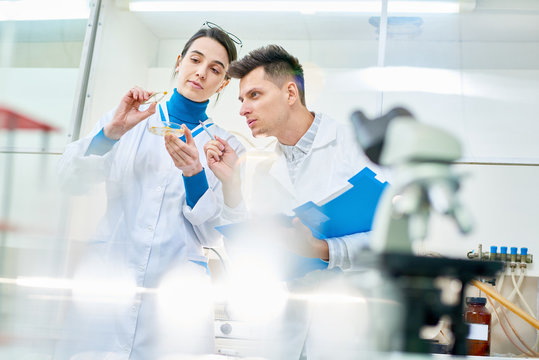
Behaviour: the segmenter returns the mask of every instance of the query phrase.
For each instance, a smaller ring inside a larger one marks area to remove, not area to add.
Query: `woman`
[[[194,354],[213,353],[213,322],[212,303],[208,296],[207,259],[202,248],[220,246],[220,237],[213,227],[223,223],[223,198],[221,184],[212,172],[203,170],[207,165],[202,146],[211,139],[209,132],[225,140],[240,154],[245,150],[234,137],[208,119],[206,110],[210,97],[224,89],[230,80],[226,73],[228,66],[237,56],[235,45],[221,28],[204,28],[195,33],[188,41],[176,62],[177,87],[167,103],[146,105],[153,93],[138,87],[130,89],[116,108],[99,121],[90,135],[68,146],[60,162],[60,174],[66,186],[105,182],[107,191],[107,211],[96,236],[90,243],[89,255],[80,267],[75,280],[82,282],[90,280],[97,284],[105,280],[120,287],[113,286],[115,293],[127,285],[137,293],[131,298],[111,299],[103,304],[102,298],[88,305],[77,305],[69,317],[68,335],[62,343],[58,358],[68,358],[76,353],[86,354],[93,359],[111,356],[134,359],[155,359],[168,354]],[[149,131],[150,127],[167,120],[181,125],[185,135],[180,138],[174,135],[157,136]],[[208,130],[202,132],[201,120]],[[88,295],[82,300],[93,300]]]

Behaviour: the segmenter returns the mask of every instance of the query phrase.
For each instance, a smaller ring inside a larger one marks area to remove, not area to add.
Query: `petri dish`
[[[172,134],[178,136],[183,136],[184,132],[184,131],[180,124],[175,123],[171,122],[162,122],[159,124],[152,124],[148,123],[148,130],[153,134],[160,136],[164,136],[167,134]]]

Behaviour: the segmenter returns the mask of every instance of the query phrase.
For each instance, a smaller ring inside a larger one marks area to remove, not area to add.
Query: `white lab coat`
[[[309,201],[318,202],[346,186],[349,179],[366,166],[382,176],[381,170],[369,160],[360,148],[352,128],[344,124],[337,123],[326,115],[320,113],[315,115],[321,117],[320,125],[312,146],[312,150],[306,156],[296,173],[296,181],[292,183],[289,174],[285,156],[278,145],[275,150],[276,156],[259,164],[255,172],[253,183],[253,191],[250,196],[249,207],[254,213],[264,214],[287,213],[293,216],[293,209]],[[357,260],[357,255],[363,247],[367,245],[368,237],[364,234],[357,234],[328,240],[330,256],[329,268],[338,267],[344,270],[353,270],[362,265]]]
[[[85,154],[93,137],[113,118],[113,110],[99,121],[88,136],[68,145],[59,163],[60,178],[66,188],[78,191],[98,182],[105,182],[107,195],[107,211],[97,231],[89,243],[87,255],[79,268],[79,276],[100,281],[115,279],[123,283],[150,290],[149,294],[138,294],[127,302],[120,304],[74,306],[69,317],[68,333],[69,339],[56,358],[63,359],[75,353],[88,353],[90,358],[158,359],[160,355],[180,352],[214,353],[212,304],[207,298],[208,278],[206,268],[192,261],[207,263],[202,247],[217,247],[223,242],[214,227],[232,219],[223,219],[223,200],[221,184],[207,166],[202,146],[211,138],[203,131],[194,138],[206,173],[209,188],[191,209],[186,203],[184,186],[181,171],[177,169],[165,148],[164,138],[150,133],[147,129],[147,121],[156,121],[157,113],[137,125],[121,137],[111,150],[102,156]],[[151,291],[163,285],[163,280],[173,273],[175,277],[168,283],[182,294],[175,298],[176,291],[168,292],[177,303],[169,308],[161,304],[170,304],[170,299],[164,300]],[[218,126],[212,125],[209,131],[228,141],[239,155],[245,150],[237,139]]]
[[[361,150],[351,127],[336,122],[323,114],[315,114],[322,118],[310,152],[306,156],[296,173],[296,179],[293,184],[290,178],[285,156],[277,145],[274,157],[259,164],[256,169],[253,184],[253,192],[249,197],[249,209],[259,215],[283,212],[293,215],[292,209],[309,201],[318,202],[347,185],[349,179],[367,165],[379,175],[380,169],[370,162]],[[360,325],[361,318],[355,318],[355,314],[364,313],[364,309],[359,308],[354,304],[328,304],[324,307],[314,307],[302,301],[290,300],[282,318],[278,319],[274,327],[276,334],[262,347],[271,349],[269,354],[265,354],[268,358],[299,359],[305,342],[308,359],[354,358],[358,337],[363,330]],[[356,270],[362,267],[356,256],[368,243],[368,234],[355,234],[339,238],[327,239],[330,253],[329,269],[338,268],[345,270]],[[313,272],[288,284],[289,292],[296,293],[314,292],[328,286],[326,282],[333,283],[333,278],[340,279],[338,272],[330,270]],[[344,349],[350,349],[340,353],[334,349]],[[340,307],[338,315],[334,311],[336,307]]]

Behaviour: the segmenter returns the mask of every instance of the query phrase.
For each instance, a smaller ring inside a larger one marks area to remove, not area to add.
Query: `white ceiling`
[[[487,8],[479,2],[474,11],[460,14],[436,14],[406,15],[409,19],[389,19],[385,65],[412,66],[454,69],[539,69],[539,10],[539,1],[492,0]],[[291,13],[220,13],[216,12],[164,13],[133,13],[159,39],[168,39],[180,38],[198,28],[207,20],[214,22],[241,38],[246,45],[247,50],[264,42],[305,41],[311,55],[306,59],[326,67],[358,67],[358,59],[369,59],[367,67],[376,65],[378,38],[377,20],[371,15],[352,13],[319,13],[313,14]],[[343,54],[339,57],[332,56],[331,52]]]
[[[389,21],[386,65],[401,65],[452,68],[514,68],[539,69],[539,0],[477,0],[476,7],[472,12],[457,14],[408,14],[409,20],[395,19]],[[131,13],[152,33],[160,40],[184,39],[207,20],[213,21],[242,39],[246,44],[246,49],[268,41],[307,41],[304,46],[312,47],[311,51],[317,63],[345,68],[351,60],[339,61],[327,55],[325,59],[319,55],[336,48],[344,49],[343,56],[354,57],[358,52],[351,49],[368,46],[371,56],[361,51],[360,56],[370,56],[369,64],[373,64],[373,50],[375,59],[378,38],[377,19],[370,14],[348,13],[323,13],[307,14],[288,12],[284,13],[216,12],[203,12]],[[0,33],[11,34],[14,42],[82,42],[86,31],[86,20],[58,20],[54,21],[40,21],[0,22]],[[116,5],[124,1],[120,8],[128,12],[128,0],[117,0]],[[7,40],[4,35],[0,41]]]
[[[377,38],[376,28],[368,23],[371,15],[352,13],[326,13],[306,14],[289,12],[285,13],[216,12],[206,11],[204,12],[170,13],[151,12],[134,14],[159,38],[171,38],[201,26],[204,19],[213,21],[244,39],[268,40],[272,39],[293,40],[329,40],[333,39],[346,40],[368,40]],[[478,0],[473,12],[457,14],[419,14],[423,21],[417,40],[458,41],[508,41],[531,42],[539,41],[539,0]],[[404,26],[394,26],[387,29],[398,34],[406,30]],[[414,16],[412,13],[405,16]]]
[[[244,39],[271,40],[377,40],[377,28],[369,23],[370,15],[354,13],[320,13],[312,14],[290,13],[207,12],[170,13],[152,12],[135,14],[159,39],[181,38],[182,34],[189,33],[201,26],[204,20],[211,20]],[[388,30],[390,38],[411,37],[418,41],[426,41],[539,42],[539,0],[477,0],[476,9],[469,13],[436,15],[426,14],[416,15],[423,21],[417,30],[409,25],[390,25]],[[54,21],[38,21],[0,22],[0,32],[5,32],[8,27],[15,27],[14,40],[22,42],[82,41],[85,33],[85,20],[58,20]],[[415,36],[405,36],[410,33]]]

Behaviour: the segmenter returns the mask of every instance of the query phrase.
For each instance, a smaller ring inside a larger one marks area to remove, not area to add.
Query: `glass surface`
[[[19,359],[27,357],[46,360],[52,353],[52,349],[61,331],[60,316],[66,292],[48,284],[35,284],[25,283],[23,279],[55,279],[63,277],[66,266],[66,255],[68,248],[76,249],[79,241],[67,241],[66,225],[69,221],[69,204],[59,187],[55,170],[59,156],[55,155],[0,153],[0,198],[2,203],[0,222],[0,318],[0,338],[2,342],[0,349],[0,359]]]
[[[8,126],[0,124],[0,151],[36,151],[40,152],[61,151],[65,145],[71,124],[80,72],[81,59],[88,22],[88,18],[80,18],[80,12],[73,14],[62,11],[78,5],[89,14],[88,0],[72,0],[68,7],[53,1],[33,2],[34,6],[27,0],[21,0],[12,2],[2,2],[4,7],[8,3],[26,5],[25,11],[18,12],[11,18],[22,18],[18,20],[2,20],[4,13],[0,17],[0,117],[8,116],[11,122]],[[56,9],[55,15],[41,9],[44,5],[48,9]],[[23,20],[22,15],[32,18],[38,17],[40,20]],[[46,19],[47,15],[51,15],[54,19]],[[75,15],[79,18],[67,18]],[[13,134],[8,136],[6,132]]]
[[[66,270],[66,252],[78,243],[67,240],[66,229],[69,203],[60,191],[56,174],[58,155],[64,149],[71,124],[80,73],[80,68],[91,3],[86,0],[75,0],[67,2],[18,0],[0,2],[0,316],[0,359],[52,359],[54,344],[60,336],[62,300],[66,293],[49,286],[24,286],[24,278],[61,278]]]

